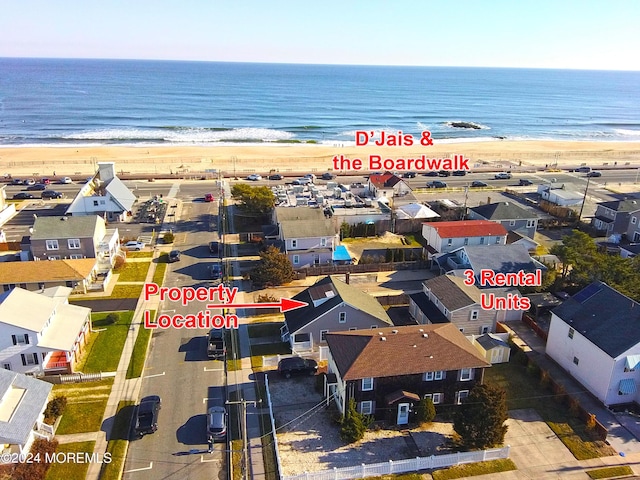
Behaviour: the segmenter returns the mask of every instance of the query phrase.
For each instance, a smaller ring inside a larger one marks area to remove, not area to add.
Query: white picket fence
[[[288,476],[281,476],[281,480],[347,480],[377,476],[388,474],[408,472],[447,467],[454,465],[499,459],[508,458],[510,447],[506,446],[502,448],[471,452],[464,452],[444,455],[425,457],[395,461],[390,461],[381,463],[338,468],[317,472],[307,472],[300,474]]]

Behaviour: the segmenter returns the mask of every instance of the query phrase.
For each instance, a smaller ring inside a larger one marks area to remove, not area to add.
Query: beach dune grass
[[[94,330],[104,330],[97,332],[91,332],[88,343],[85,346],[85,352],[82,360],[77,370],[87,373],[112,372],[117,370],[118,365],[124,344],[127,336],[134,312],[132,311],[118,312],[120,318],[113,324],[109,324],[106,320],[107,315],[113,312],[101,312],[92,314],[92,322]]]

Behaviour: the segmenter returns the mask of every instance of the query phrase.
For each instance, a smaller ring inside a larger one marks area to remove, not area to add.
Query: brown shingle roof
[[[0,262],[0,284],[17,284],[42,282],[61,281],[82,280],[88,277],[93,269],[97,260],[93,258],[85,259],[71,259],[48,261],[4,262]]]
[[[464,368],[478,368],[490,366],[453,323],[444,324],[381,328],[376,329],[328,333],[326,339],[332,357],[343,380],[354,380],[372,377],[376,378],[416,374],[433,371],[449,371]]]

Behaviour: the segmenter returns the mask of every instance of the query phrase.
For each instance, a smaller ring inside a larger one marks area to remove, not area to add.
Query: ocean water
[[[356,130],[410,133],[418,138],[420,131],[429,130],[437,142],[505,139],[532,139],[640,141],[640,72],[426,67],[390,67],[193,62],[0,58],[0,146],[43,145],[200,145],[249,142],[282,142],[353,143]]]

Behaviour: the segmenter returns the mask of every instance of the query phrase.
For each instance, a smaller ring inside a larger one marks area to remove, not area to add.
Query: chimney
[[[345,275],[345,283],[348,284],[350,283],[350,272],[346,272]]]

